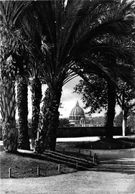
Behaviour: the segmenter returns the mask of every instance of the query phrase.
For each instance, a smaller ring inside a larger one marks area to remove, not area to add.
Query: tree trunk
[[[17,151],[17,146],[18,134],[16,126],[15,117],[16,106],[15,95],[15,87],[14,82],[13,82],[10,80],[2,80],[0,84],[1,88],[0,99],[0,105],[2,120],[2,134],[4,150],[7,152],[11,152],[13,153]]]
[[[32,81],[32,90],[31,88],[32,92],[32,127],[31,125],[32,129],[32,135],[34,139],[35,140],[37,136],[37,132],[39,120],[40,108],[40,104],[42,96],[42,91],[41,86],[42,86],[40,81],[38,77],[35,77]]]
[[[123,117],[122,118],[122,136],[125,136],[126,135],[127,121],[127,117],[128,111],[127,111],[123,109],[122,112]]]
[[[23,149],[29,150],[30,149],[28,133],[28,118],[27,120],[28,114],[28,102],[27,98],[28,92],[27,82],[25,78],[26,77],[20,77],[18,78],[17,91],[17,99],[18,111],[19,121],[18,119],[19,129],[19,137],[18,148]]]
[[[106,137],[108,138],[112,138],[113,136],[113,124],[115,115],[115,111],[116,97],[116,90],[114,84],[110,82],[108,82],[108,106],[107,115],[106,130]]]
[[[62,87],[61,85],[55,83],[55,85],[54,87],[50,87],[46,90],[45,94],[44,103],[42,110],[41,123],[40,121],[39,130],[39,140],[37,137],[36,145],[36,149],[34,149],[38,152],[42,152],[46,149],[53,150],[55,150],[56,142],[56,135],[57,129],[59,125],[59,114],[58,107],[59,109],[61,95]]]

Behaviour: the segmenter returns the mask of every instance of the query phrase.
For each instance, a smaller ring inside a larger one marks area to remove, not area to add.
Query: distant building
[[[87,127],[91,126],[90,122],[90,118],[86,117],[84,111],[80,106],[78,102],[78,100],[75,106],[71,111],[69,117],[69,121],[72,126],[77,127]]]

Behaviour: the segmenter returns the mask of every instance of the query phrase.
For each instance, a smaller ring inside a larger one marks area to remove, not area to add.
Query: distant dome
[[[80,120],[81,118],[85,118],[85,115],[83,110],[79,105],[78,100],[76,104],[76,105],[71,111],[69,118],[69,120]]]

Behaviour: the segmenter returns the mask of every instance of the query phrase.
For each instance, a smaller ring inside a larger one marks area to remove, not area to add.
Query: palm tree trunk
[[[36,139],[38,126],[39,120],[40,108],[40,104],[42,96],[42,90],[41,86],[42,86],[40,81],[38,77],[35,77],[32,81],[32,89],[31,87],[32,93],[32,133],[34,140]]]
[[[108,107],[107,114],[106,129],[106,137],[108,138],[112,138],[113,136],[113,125],[115,114],[116,97],[116,89],[113,83],[112,84],[110,80],[108,83]]]
[[[13,82],[9,80],[2,80],[0,86],[1,86],[0,101],[0,106],[2,118],[2,124],[3,122],[2,128],[3,146],[5,151],[7,152],[11,152],[13,153],[17,151],[17,150],[18,132],[16,127],[15,116],[16,109],[15,92],[15,87],[14,82]]]
[[[39,138],[37,138],[36,145],[36,149],[34,149],[38,152],[42,152],[46,149],[53,150],[55,150],[56,142],[56,135],[57,129],[59,125],[59,113],[58,109],[60,104],[60,100],[61,96],[62,86],[58,84],[55,84],[55,87],[49,87],[46,91],[44,100],[44,104],[42,110],[42,116],[41,121],[39,127]]]
[[[28,92],[27,82],[25,78],[26,77],[20,77],[18,78],[17,91],[17,99],[18,111],[19,121],[18,119],[19,129],[19,137],[18,148],[23,149],[29,150],[30,149],[28,133],[28,118],[27,120],[28,114],[28,102],[27,98]]]

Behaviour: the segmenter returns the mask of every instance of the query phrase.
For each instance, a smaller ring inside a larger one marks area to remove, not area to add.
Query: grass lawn
[[[68,173],[75,172],[76,170],[67,166],[63,164],[61,164],[61,169],[59,173],[58,170],[58,164],[53,162],[37,158],[32,158],[30,157],[17,154],[13,154],[5,153],[4,151],[0,151],[0,177],[3,178],[8,178],[9,176],[9,168],[11,168],[12,179],[13,178],[20,178],[33,177],[37,177],[37,167],[40,166],[40,176],[42,177],[54,175],[58,175],[64,173]],[[73,155],[80,157],[87,157],[83,155],[86,149],[89,153],[91,149],[105,149],[107,150],[116,149],[135,148],[135,136],[131,138],[129,137],[125,138],[113,139],[109,140],[107,139],[103,139],[93,142],[57,142],[56,149],[57,150]]]
[[[135,148],[135,136],[129,136],[125,137],[121,137],[116,139],[109,139],[103,138],[99,140],[93,142],[91,141],[72,142],[61,142],[57,143],[56,149],[60,150],[65,149],[104,149],[108,150],[113,149],[124,149]]]
[[[3,151],[1,151],[0,154],[0,177],[3,178],[8,178],[9,176],[9,168],[11,168],[11,172],[12,178],[23,178],[34,177],[38,177],[37,174],[37,167],[41,166],[40,167],[40,178],[42,175],[42,177],[54,175],[57,175],[65,173],[75,172],[75,169],[70,168],[66,166],[63,164],[61,164],[60,168],[60,172],[58,172],[58,164],[56,163],[45,160],[31,158],[29,157],[24,157],[16,154],[12,154],[6,153]]]

